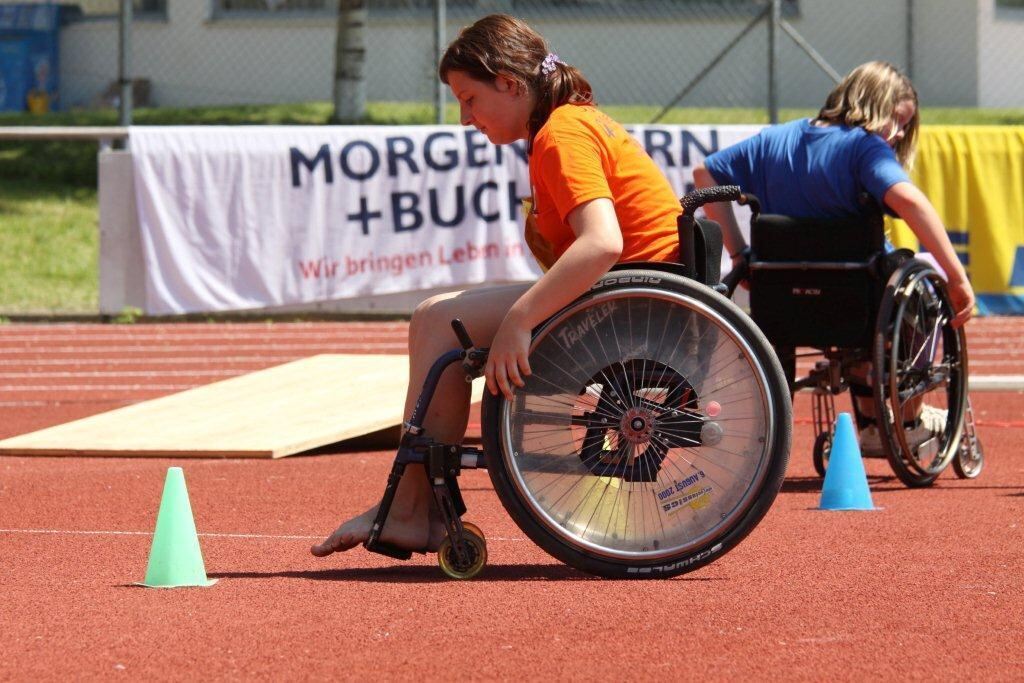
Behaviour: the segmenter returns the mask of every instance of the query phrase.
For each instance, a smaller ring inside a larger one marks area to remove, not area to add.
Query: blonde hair
[[[914,103],[914,114],[904,129],[904,137],[895,143],[894,150],[899,161],[907,170],[912,167],[915,154],[919,125],[918,96],[910,80],[889,62],[874,61],[860,65],[851,72],[832,90],[816,118],[824,123],[860,127],[889,141],[894,133],[894,111],[901,102],[910,101]]]
[[[529,131],[528,148],[532,147],[532,140],[555,108],[564,104],[592,104],[594,100],[591,86],[578,69],[555,59],[549,59],[553,69],[546,73],[541,67],[549,53],[546,40],[521,20],[506,14],[492,14],[463,29],[455,40],[449,45],[442,58],[438,68],[440,80],[447,85],[449,72],[459,71],[476,80],[491,83],[501,74],[536,92],[537,102],[527,125]]]

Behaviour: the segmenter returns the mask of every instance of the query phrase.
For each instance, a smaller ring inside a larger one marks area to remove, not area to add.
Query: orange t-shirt
[[[678,259],[677,217],[681,212],[679,201],[665,176],[639,143],[619,124],[592,106],[563,105],[555,109],[535,137],[529,161],[529,170],[532,189],[532,206],[527,217],[527,241],[540,264],[548,269],[576,237],[565,218],[574,208],[590,200],[604,197],[612,200],[623,236],[623,251],[619,261],[668,261]]]

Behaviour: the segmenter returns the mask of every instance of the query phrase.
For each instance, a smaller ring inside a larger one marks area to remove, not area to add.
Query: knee
[[[414,311],[410,322],[409,335],[409,347],[410,353],[417,349],[430,345],[430,342],[442,337],[449,326],[454,313],[450,310],[449,297],[445,295],[436,295],[421,302]]]

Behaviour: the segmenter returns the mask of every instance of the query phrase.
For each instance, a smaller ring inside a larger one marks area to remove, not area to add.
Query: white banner
[[[524,145],[494,147],[476,130],[453,126],[289,127],[131,127],[130,134],[136,196],[146,269],[146,312],[153,315],[249,309],[488,283],[532,281],[540,274],[523,240],[519,201],[530,194]],[[630,129],[665,172],[678,195],[692,189],[692,168],[710,153],[757,132],[761,126],[635,126]]]

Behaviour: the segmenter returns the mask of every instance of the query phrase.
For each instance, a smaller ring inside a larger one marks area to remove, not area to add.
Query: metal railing
[[[96,141],[101,152],[112,148],[115,143],[124,142],[129,138],[129,131],[127,127],[93,127],[81,126],[69,127],[37,126],[19,126],[15,127],[0,127],[0,140],[13,141]]]

